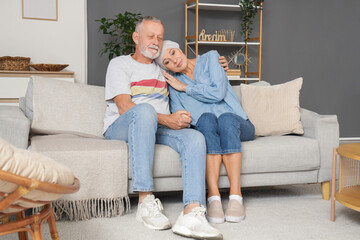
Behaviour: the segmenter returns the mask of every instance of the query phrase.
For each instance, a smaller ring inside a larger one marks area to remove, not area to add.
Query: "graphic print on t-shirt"
[[[135,82],[132,82],[130,87],[131,91],[132,99],[135,98],[145,97],[147,98],[160,99],[166,102],[168,101],[168,97],[169,93],[168,88],[166,82],[157,80],[158,79],[146,79],[144,80],[139,81]]]

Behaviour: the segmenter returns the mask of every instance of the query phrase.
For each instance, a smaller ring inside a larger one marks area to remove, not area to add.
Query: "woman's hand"
[[[184,91],[186,91],[186,87],[187,85],[183,83],[176,78],[170,74],[164,71],[163,70],[163,74],[167,83],[172,86],[172,87],[178,91],[186,92]]]
[[[228,63],[228,62],[224,56],[219,56],[219,62],[226,72],[229,68]]]

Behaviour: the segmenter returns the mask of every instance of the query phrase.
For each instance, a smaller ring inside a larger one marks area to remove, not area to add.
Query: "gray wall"
[[[359,29],[360,17],[360,0],[265,0],[263,16],[263,34],[262,79],[274,84],[283,83],[300,76],[304,77],[304,82],[301,92],[300,103],[302,107],[315,111],[321,114],[336,114],[339,120],[341,137],[360,137],[360,107],[358,103],[360,99],[360,80],[358,76],[358,71],[360,67],[360,33]],[[106,56],[99,57],[98,53],[102,47],[105,38],[98,30],[99,23],[94,20],[103,17],[114,17],[117,13],[126,11],[157,16],[163,21],[165,28],[165,39],[169,39],[179,42],[184,50],[184,0],[132,0],[88,0],[88,42],[89,46],[88,59],[88,83],[94,85],[104,85],[108,61]],[[210,13],[202,12],[200,26],[206,29],[209,33],[219,28],[238,29],[237,23],[240,16],[232,13]],[[231,49],[223,49],[222,55],[228,56]],[[237,4],[236,0],[217,1],[219,2]],[[211,0],[199,2],[217,2]],[[236,39],[241,38],[237,34]],[[205,51],[209,49],[201,49]]]

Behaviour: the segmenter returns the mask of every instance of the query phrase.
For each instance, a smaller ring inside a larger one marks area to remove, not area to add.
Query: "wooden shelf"
[[[198,5],[200,10],[209,10],[226,11],[240,11],[240,7],[239,5],[231,4],[221,4],[203,3],[199,3]],[[196,5],[195,3],[194,3],[192,4],[191,4],[186,8],[190,9],[194,9],[195,11]]]
[[[215,45],[232,46],[244,46],[247,44],[244,42],[224,42],[202,41],[198,41],[198,44],[201,45]],[[260,46],[260,43],[258,42],[248,42],[247,45],[255,45]],[[188,45],[194,45],[197,43],[194,41],[190,41],[192,42],[187,42]]]
[[[360,211],[360,186],[351,186],[353,187],[349,187],[341,189],[341,192],[336,192],[335,199],[344,205],[355,210]]]
[[[17,98],[1,98],[0,101],[0,103],[18,103],[19,101],[19,99]]]
[[[237,4],[222,4],[204,3],[199,3],[198,5],[200,10],[208,10],[225,11],[229,11],[240,12],[240,6]],[[186,7],[190,10],[195,10],[196,8],[196,4],[194,3],[190,4]]]
[[[47,71],[8,71],[0,70],[0,77],[29,77],[33,75],[46,77],[57,78],[74,78],[74,72],[62,71],[53,72]]]
[[[240,81],[238,80],[243,81],[259,81],[259,78],[243,78],[239,76],[228,75],[228,77],[227,75],[229,81]]]

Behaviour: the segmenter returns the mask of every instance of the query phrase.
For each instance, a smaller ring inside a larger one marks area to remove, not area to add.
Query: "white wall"
[[[58,0],[58,21],[35,20],[22,18],[22,0],[0,0],[0,56],[18,56],[31,57],[31,64],[43,63],[70,64],[65,70],[75,72],[75,76],[76,82],[83,83],[87,83],[87,39],[86,0]]]

